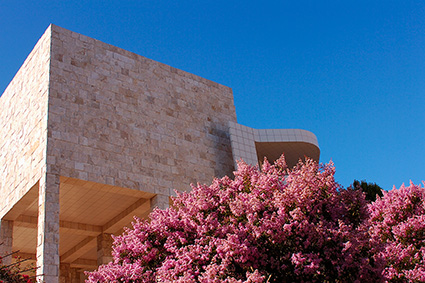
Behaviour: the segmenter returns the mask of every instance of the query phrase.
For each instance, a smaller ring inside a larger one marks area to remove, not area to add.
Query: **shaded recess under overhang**
[[[255,142],[256,149],[258,158],[258,163],[262,164],[265,156],[271,164],[277,159],[284,153],[286,162],[289,167],[293,167],[298,163],[300,159],[305,161],[305,156],[317,161],[319,160],[320,152],[319,148],[313,144],[305,142]]]
[[[60,176],[59,246],[60,262],[70,264],[70,268],[78,268],[82,270],[90,270],[96,268],[98,264],[97,245],[97,237],[103,233],[119,235],[123,232],[123,227],[130,227],[134,217],[147,218],[152,206],[151,202],[155,194],[136,190],[65,177]],[[37,182],[2,219],[13,221],[13,250],[18,251],[21,258],[31,259],[35,262],[36,257],[38,214],[38,193],[39,187]]]
[[[233,122],[229,122],[229,129],[233,158],[236,167],[236,162],[242,159],[248,164],[257,165],[262,163],[265,156],[272,163],[284,153],[288,167],[292,167],[296,165],[300,159],[304,161],[306,156],[318,162],[320,157],[320,150],[316,136],[312,133],[308,131],[299,129],[255,129]]]

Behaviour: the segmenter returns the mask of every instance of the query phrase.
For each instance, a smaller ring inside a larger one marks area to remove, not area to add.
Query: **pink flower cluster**
[[[21,274],[25,271],[29,272],[28,271],[28,269],[24,270],[21,270],[21,264],[19,263],[23,262],[18,258],[17,257],[16,262],[7,265],[3,264],[3,258],[4,257],[0,256],[0,283],[31,283],[36,281],[31,279],[33,278],[26,274]],[[5,256],[10,256],[13,254],[9,254]],[[1,246],[4,243],[0,243]]]
[[[96,271],[89,273],[88,282],[305,282],[384,282],[383,272],[385,263],[390,254],[395,256],[385,271],[386,276],[400,276],[401,272],[405,278],[413,278],[423,281],[424,235],[424,188],[411,187],[399,190],[416,190],[417,194],[411,200],[411,205],[404,207],[404,201],[394,194],[389,193],[391,199],[386,195],[370,207],[372,217],[370,221],[368,206],[361,191],[341,188],[335,181],[333,164],[321,165],[309,159],[288,170],[283,156],[272,165],[265,160],[261,169],[240,162],[234,180],[227,177],[215,179],[210,186],[198,185],[193,187],[191,192],[178,194],[172,207],[164,211],[157,209],[152,212],[149,221],[136,218],[132,229],[127,229],[122,235],[115,237],[113,249],[113,262],[99,267]],[[397,204],[408,213],[397,212]],[[398,226],[401,218],[406,220],[405,224]],[[392,223],[387,217],[395,218]]]
[[[425,282],[425,188],[412,184],[407,187],[403,186],[399,189],[394,189],[384,194],[383,198],[378,198],[370,207],[370,232],[372,237],[381,244],[381,251],[376,255],[386,262],[386,267],[384,271],[385,278],[390,282]]]

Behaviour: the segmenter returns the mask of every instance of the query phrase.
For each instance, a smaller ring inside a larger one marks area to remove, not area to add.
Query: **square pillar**
[[[59,282],[59,199],[59,193],[60,183],[58,175],[46,173],[44,177],[40,179],[39,186],[38,213],[37,247],[36,253],[37,261],[37,280],[46,283],[55,283]]]
[[[11,253],[12,251],[13,237],[13,221],[5,220],[1,220],[0,227],[0,243],[2,243],[0,246],[0,256],[3,256]],[[12,260],[12,256],[9,256],[2,259],[3,264],[6,265],[10,264]]]
[[[107,233],[103,233],[97,236],[97,263],[99,266],[103,264],[107,264],[113,260],[112,253],[112,247],[113,241],[112,234]]]

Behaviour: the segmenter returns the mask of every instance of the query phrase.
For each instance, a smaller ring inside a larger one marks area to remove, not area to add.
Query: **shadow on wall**
[[[214,165],[213,163],[215,177],[220,178],[226,176],[232,176],[235,169],[233,165],[233,159],[231,146],[230,135],[228,129],[223,129],[223,127],[219,125],[212,125],[212,128],[206,128],[207,133],[206,135],[207,139],[211,144],[214,151],[212,154],[214,157]]]

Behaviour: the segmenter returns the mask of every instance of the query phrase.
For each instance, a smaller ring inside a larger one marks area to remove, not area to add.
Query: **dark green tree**
[[[375,183],[366,182],[365,180],[360,181],[356,180],[353,181],[352,187],[356,190],[360,190],[364,192],[366,201],[370,203],[375,201],[377,195],[381,197],[383,196],[383,190],[380,186]]]

